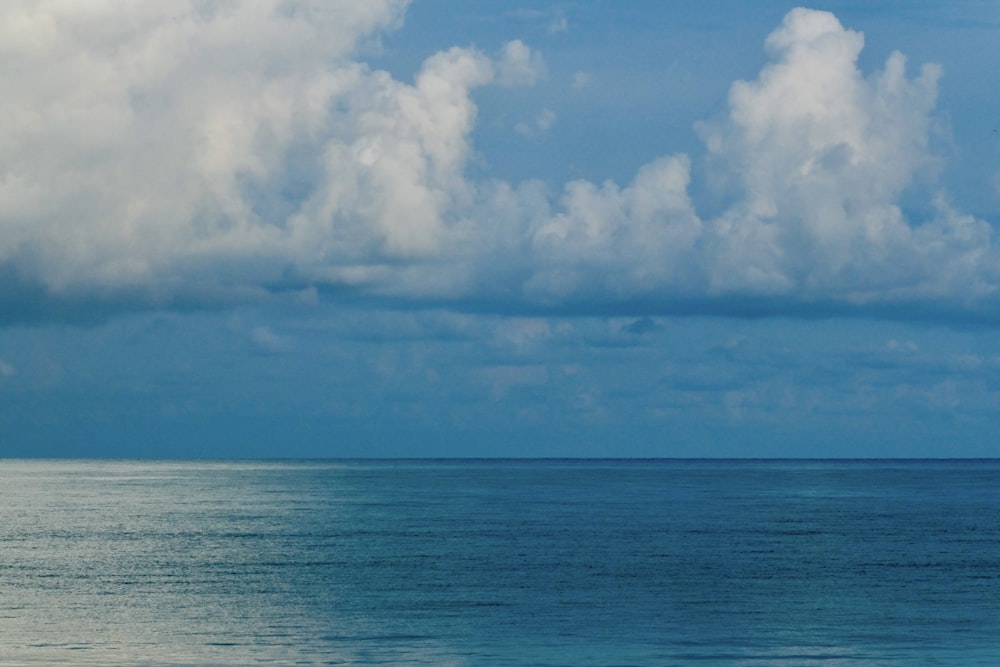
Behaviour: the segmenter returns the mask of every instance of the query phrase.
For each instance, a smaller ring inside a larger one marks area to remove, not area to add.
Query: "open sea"
[[[465,460],[178,462],[0,460],[0,661],[1,665],[722,665],[727,666],[1000,665],[1000,460],[800,460]]]

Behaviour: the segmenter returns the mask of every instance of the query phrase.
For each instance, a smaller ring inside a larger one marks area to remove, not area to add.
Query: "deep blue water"
[[[0,664],[221,665],[255,664],[604,665],[1000,665],[1000,461],[508,461],[157,462],[0,460]]]

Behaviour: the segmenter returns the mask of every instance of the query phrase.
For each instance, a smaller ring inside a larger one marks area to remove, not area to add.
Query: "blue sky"
[[[376,0],[365,2],[248,2],[103,3],[11,2],[0,9],[4,53],[0,193],[0,456],[278,457],[353,456],[996,456],[1000,409],[1000,254],[991,241],[1000,217],[1000,60],[992,55],[1000,32],[1000,7],[994,2],[829,2],[808,9],[781,2],[471,2]]]

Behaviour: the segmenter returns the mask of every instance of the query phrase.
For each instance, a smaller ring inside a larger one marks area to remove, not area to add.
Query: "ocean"
[[[727,666],[1000,665],[1000,460],[458,460],[169,462],[0,460],[0,665],[722,665]]]

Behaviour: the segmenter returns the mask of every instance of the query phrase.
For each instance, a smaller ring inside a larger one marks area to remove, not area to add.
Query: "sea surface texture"
[[[232,462],[25,461],[0,460],[0,665],[243,665],[247,664],[556,665],[1000,665],[1000,461],[440,461]]]

